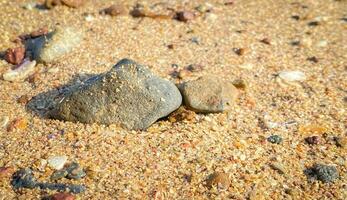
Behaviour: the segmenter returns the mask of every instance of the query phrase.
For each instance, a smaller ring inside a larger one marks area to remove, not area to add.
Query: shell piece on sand
[[[19,82],[25,80],[28,76],[32,75],[35,71],[36,61],[34,61],[26,60],[15,69],[12,70],[12,69],[9,70],[3,74],[3,79],[7,81]]]
[[[49,166],[53,168],[54,169],[59,170],[63,168],[68,158],[67,156],[53,156],[48,159],[48,162]]]
[[[278,74],[280,78],[284,80],[285,81],[289,82],[302,81],[306,80],[306,76],[303,72],[299,71],[283,71]]]

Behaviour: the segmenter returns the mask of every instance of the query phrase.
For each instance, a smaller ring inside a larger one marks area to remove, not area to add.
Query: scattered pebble
[[[232,83],[228,81],[224,81],[217,77],[209,76],[205,76],[198,79],[184,83],[179,86],[184,100],[185,105],[190,109],[197,112],[207,113],[216,112],[222,112],[229,109],[233,105],[236,100],[238,96],[238,91]]]
[[[35,71],[36,61],[34,60],[35,61],[26,60],[16,68],[14,69],[10,69],[3,74],[3,79],[7,81],[18,82],[24,81],[27,78],[31,75],[35,73]]]
[[[61,5],[62,5],[62,4],[61,0],[45,0],[44,6],[49,9],[50,9],[56,6]]]
[[[169,121],[173,123],[182,121],[186,120],[187,121],[193,121],[195,119],[196,115],[196,113],[192,111],[185,109],[185,107],[181,106],[181,107],[172,113],[170,115],[168,118]]]
[[[281,174],[286,174],[286,171],[283,165],[279,163],[273,162],[275,163],[271,163],[270,166],[271,168],[275,170]]]
[[[29,102],[30,98],[28,95],[23,95],[21,96],[17,99],[17,101],[18,103],[23,104],[27,104]]]
[[[6,127],[9,121],[9,117],[7,116],[3,116],[1,117],[0,118],[0,128]]]
[[[234,81],[233,80],[233,85],[238,89],[244,90],[248,87],[247,86],[246,82],[242,79],[238,79]]]
[[[73,8],[77,8],[82,6],[85,2],[85,0],[61,0],[63,4],[69,7]]]
[[[86,176],[86,174],[84,170],[80,167],[78,163],[74,162],[73,163],[68,166],[67,165],[66,171],[68,172],[67,177],[67,178],[72,179],[80,179]]]
[[[268,137],[267,140],[269,142],[275,144],[280,144],[282,141],[283,140],[281,136],[277,135],[272,135]]]
[[[224,3],[224,5],[233,5],[235,2],[235,0],[226,0]]]
[[[312,136],[305,138],[306,143],[311,145],[315,145],[319,144],[320,140],[319,142],[319,137],[317,136]]]
[[[18,118],[14,120],[9,124],[8,128],[7,126],[7,131],[10,132],[16,129],[23,130],[25,130],[27,128],[28,124],[28,120],[25,118]]]
[[[7,62],[11,64],[17,65],[21,63],[22,63],[23,60],[25,56],[25,48],[23,47],[19,47],[15,48],[11,48],[6,50],[5,55],[4,57]]]
[[[30,37],[32,38],[41,37],[39,36],[47,35],[48,33],[48,28],[46,27],[42,27],[44,28],[41,28],[37,30],[30,33]]]
[[[193,20],[195,18],[195,14],[193,12],[187,11],[180,11],[176,13],[176,18],[178,21],[187,22]]]
[[[192,65],[187,65],[189,66],[185,67],[185,70],[187,70],[191,72],[199,72],[203,70],[204,68],[204,66],[200,64],[190,64]]]
[[[233,50],[237,55],[241,56],[245,54],[246,50],[245,48],[233,48]]]
[[[265,44],[270,45],[271,45],[271,41],[267,38],[265,38],[261,40],[259,41]]]
[[[50,178],[52,180],[59,180],[67,176],[68,174],[69,173],[65,170],[58,170],[54,172],[53,173]]]
[[[317,21],[311,21],[313,22],[309,22],[308,25],[309,26],[313,27],[316,26],[320,25],[321,24]]]
[[[347,138],[345,137],[336,137],[334,138],[337,146],[342,148],[346,148],[347,146]]]
[[[212,174],[207,178],[206,183],[209,188],[212,188],[214,186],[218,188],[225,188],[225,189],[229,187],[231,183],[231,181],[228,174],[220,172],[216,172]]]
[[[129,129],[146,129],[158,119],[166,116],[178,108],[181,104],[182,98],[176,86],[172,83],[155,75],[147,68],[129,59],[123,59],[116,64],[110,71],[105,74],[96,75],[84,82],[82,87],[75,88],[66,93],[64,98],[50,114],[52,118],[69,121],[77,121],[85,123],[90,123],[97,122],[103,124],[111,124],[113,123],[121,125]],[[95,99],[103,99],[103,101],[95,101]],[[94,110],[99,110],[96,116]]]
[[[0,180],[3,178],[7,178],[11,176],[13,174],[14,170],[12,167],[0,167]]]
[[[64,155],[65,156],[54,156],[47,159],[49,160],[47,160],[50,167],[52,167],[54,169],[59,170],[63,169],[64,166],[68,158],[68,157]]]
[[[121,5],[111,5],[110,7],[106,8],[100,12],[103,13],[104,13],[108,15],[113,16],[124,15],[128,13],[128,11],[125,6]]]
[[[300,16],[298,15],[295,15],[291,16],[291,18],[298,21],[299,19],[300,21]]]
[[[145,6],[141,4],[137,4],[130,13],[133,17],[138,18],[142,17],[146,17],[154,19],[172,19],[172,14],[158,14],[151,11]]]
[[[53,200],[75,200],[75,198],[72,194],[66,193],[57,193],[53,195],[52,195],[50,199]]]
[[[335,166],[331,166],[322,164],[315,164],[314,166],[305,170],[305,174],[307,174],[310,179],[316,179],[321,181],[324,183],[334,182],[335,180],[339,178],[339,174]]]
[[[54,32],[51,32],[46,35],[31,39],[26,40],[26,46],[28,51],[31,52],[31,57],[35,60],[46,63],[52,62],[64,55],[72,51],[82,40],[83,36],[83,32],[79,29],[71,27],[64,27],[58,26]]]
[[[308,57],[307,60],[313,62],[314,63],[318,63],[318,58],[314,56],[310,57]]]

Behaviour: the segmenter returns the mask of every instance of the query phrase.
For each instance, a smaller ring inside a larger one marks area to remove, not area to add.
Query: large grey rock
[[[72,27],[62,27],[58,26],[54,31],[42,36],[35,38],[27,40],[25,45],[28,53],[29,51],[31,57],[39,62],[49,63],[54,61],[60,57],[71,52],[83,39],[83,31]]]
[[[185,105],[190,109],[198,112],[205,113],[209,113],[222,112],[231,108],[235,101],[238,96],[238,91],[232,83],[228,81],[224,81],[217,77],[213,76],[203,76],[196,80],[190,81],[183,84],[179,86],[184,100]]]
[[[147,68],[138,64],[128,59],[124,59],[119,62],[107,73],[94,76],[86,81],[80,86],[70,90],[56,107],[50,114],[52,118],[69,121],[86,123],[119,124],[131,129],[145,129],[158,119],[166,116],[178,108],[181,104],[182,98],[178,89],[174,84],[155,75]]]

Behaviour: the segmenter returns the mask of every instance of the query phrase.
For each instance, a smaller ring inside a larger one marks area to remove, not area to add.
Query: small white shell
[[[25,80],[28,76],[32,75],[35,71],[36,61],[34,61],[26,60],[15,69],[13,70],[11,69],[9,70],[3,74],[3,79],[7,81],[11,81],[18,82]]]
[[[52,167],[54,169],[59,170],[63,168],[68,158],[66,157],[68,156],[54,156],[52,157],[51,157],[47,160],[50,167]]]
[[[279,73],[278,76],[282,79],[287,82],[291,82],[302,81],[306,80],[306,76],[303,72],[299,71],[283,71]]]
[[[7,116],[4,116],[0,117],[0,128],[4,127],[8,124],[9,120],[9,117]]]

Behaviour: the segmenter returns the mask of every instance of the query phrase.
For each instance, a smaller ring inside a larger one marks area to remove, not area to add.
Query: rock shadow
[[[95,76],[97,75],[95,74],[85,74],[84,73],[80,74],[74,75],[70,81],[64,85],[60,87],[46,91],[35,96],[26,104],[26,110],[35,114],[42,118],[50,118],[50,111],[51,111],[55,108],[57,104],[61,102],[68,93],[72,90],[83,85],[86,81]]]

